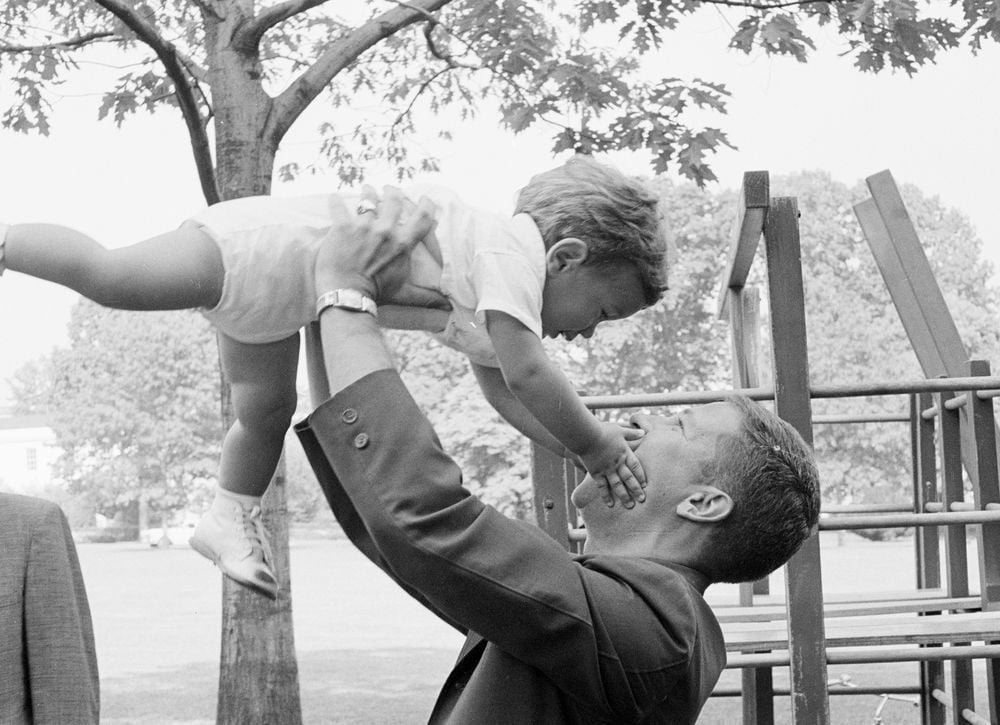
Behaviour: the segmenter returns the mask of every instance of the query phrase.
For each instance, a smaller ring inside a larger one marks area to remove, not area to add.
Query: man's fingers
[[[391,186],[384,186],[380,203],[373,222],[373,229],[380,237],[389,238],[398,223],[404,207],[404,198],[400,190]]]
[[[441,309],[452,309],[448,298],[436,290],[422,287],[406,282],[397,292],[392,295],[392,300],[394,304]]]
[[[429,200],[422,196],[415,209],[399,230],[399,240],[408,251],[423,241],[429,252],[440,264],[441,252],[436,240],[427,239],[428,234],[433,230],[436,224],[435,217],[435,205]]]

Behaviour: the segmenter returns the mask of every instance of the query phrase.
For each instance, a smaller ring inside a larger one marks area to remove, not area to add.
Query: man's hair
[[[531,216],[540,231],[547,249],[560,240],[571,237],[579,238],[589,246],[586,264],[599,266],[625,262],[631,264],[638,272],[647,306],[654,304],[666,288],[666,265],[667,243],[659,208],[659,199],[647,185],[589,157],[578,155],[561,166],[534,176],[519,193],[514,213],[525,213]]]
[[[728,582],[751,581],[764,577],[785,563],[813,532],[818,520],[820,505],[819,478],[812,451],[796,430],[772,412],[742,396],[735,396],[727,400],[741,411],[743,424],[741,435],[729,437],[720,443],[719,454],[706,472],[711,483],[731,496],[733,508],[729,516],[719,523],[711,543],[709,573],[713,580]]]

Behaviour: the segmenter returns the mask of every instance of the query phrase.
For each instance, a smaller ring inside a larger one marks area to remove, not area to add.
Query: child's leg
[[[277,343],[255,345],[240,343],[220,333],[220,358],[230,386],[236,420],[228,432],[223,445],[217,495],[209,511],[198,525],[191,540],[192,547],[218,565],[223,572],[235,580],[273,598],[277,591],[277,582],[270,567],[270,549],[260,517],[260,500],[274,472],[297,401],[296,378],[299,347],[298,333]]]
[[[103,306],[131,310],[165,310],[215,306],[220,298],[224,277],[221,255],[216,244],[205,232],[194,226],[186,226],[127,247],[108,250],[85,234],[63,226],[44,224],[19,224],[9,227],[4,246],[4,263],[9,269],[66,286]]]
[[[225,438],[220,465],[220,487],[230,492],[257,497],[264,494],[276,467],[287,431],[297,404],[296,378],[300,338],[297,334],[276,343],[258,345],[241,343],[220,333],[219,338],[221,363],[231,389],[233,407],[236,419]]]

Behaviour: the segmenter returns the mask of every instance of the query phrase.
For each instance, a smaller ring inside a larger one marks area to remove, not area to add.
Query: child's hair
[[[538,227],[547,249],[560,240],[571,237],[579,238],[588,245],[587,264],[599,265],[620,262],[630,262],[638,272],[647,306],[655,303],[666,288],[666,239],[658,208],[659,199],[645,184],[587,156],[578,155],[561,166],[534,176],[519,193],[514,213],[528,213]]]

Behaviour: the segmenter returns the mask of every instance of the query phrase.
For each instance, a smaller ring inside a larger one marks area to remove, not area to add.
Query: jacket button
[[[356,410],[352,408],[347,408],[342,413],[341,418],[344,423],[351,424],[357,421],[358,417],[358,414]]]
[[[359,433],[354,439],[354,446],[359,449],[365,448],[369,442],[369,436],[364,433]]]

